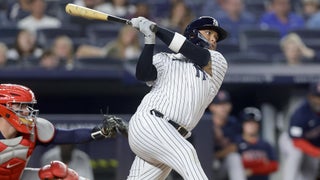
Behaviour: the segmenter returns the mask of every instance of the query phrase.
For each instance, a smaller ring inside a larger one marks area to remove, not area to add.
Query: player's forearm
[[[219,159],[222,158],[224,158],[228,155],[233,152],[234,152],[238,151],[236,150],[236,146],[235,144],[231,144],[221,150],[217,151],[218,152],[215,152],[214,156]]]
[[[157,30],[156,36],[166,44],[172,50],[177,53],[182,53],[182,54],[193,62],[201,67],[207,65],[210,59],[210,54],[208,50],[198,46],[194,44],[189,41],[182,35],[178,33],[175,33],[169,30],[159,27],[158,28],[158,32]]]
[[[249,167],[245,167],[245,168],[249,168],[255,176],[256,175],[267,175],[278,170],[278,162],[276,161],[269,161],[269,162],[262,164],[258,166]]]
[[[320,148],[313,145],[307,141],[303,139],[299,138],[295,138],[294,140],[293,138],[293,142],[296,147],[300,149],[305,153],[313,157],[320,157]]]
[[[91,137],[92,129],[88,128],[82,128],[80,129],[68,130],[60,129],[56,129],[56,132],[54,138],[52,142],[54,144],[76,144],[88,142],[94,139]]]
[[[145,45],[139,58],[136,68],[136,77],[138,80],[145,81],[152,81],[156,79],[157,77],[157,73],[156,69],[152,63],[153,62],[152,60],[153,56],[154,44],[145,44]]]

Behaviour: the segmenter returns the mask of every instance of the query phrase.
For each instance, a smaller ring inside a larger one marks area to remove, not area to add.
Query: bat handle
[[[155,33],[157,32],[157,25],[153,24],[151,25],[150,26],[150,30]],[[131,21],[129,20],[127,20],[126,23],[128,25],[132,25]]]

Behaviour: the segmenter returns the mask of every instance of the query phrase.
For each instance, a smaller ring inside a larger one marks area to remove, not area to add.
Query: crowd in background
[[[19,0],[13,1],[3,0],[0,4],[0,63],[1,67],[19,68],[38,67],[49,69],[63,68],[70,70],[77,67],[77,62],[81,63],[81,59],[91,57],[98,57],[107,63],[108,58],[123,61],[136,59],[143,45],[141,38],[135,30],[121,24],[85,19],[68,15],[64,10],[66,3],[72,3],[129,19],[133,17],[144,16],[159,24],[177,32],[182,33],[189,22],[196,17],[208,15],[216,18],[219,22],[229,33],[229,38],[218,46],[218,51],[222,52],[231,63],[245,63],[252,59],[251,63],[267,62],[272,63],[281,63],[291,65],[297,65],[307,63],[317,63],[319,59],[320,43],[318,30],[320,26],[320,4],[319,0],[265,0],[261,1],[247,0],[199,0],[195,1],[187,0],[144,1],[136,0]],[[156,51],[169,51],[160,43],[156,47]]]

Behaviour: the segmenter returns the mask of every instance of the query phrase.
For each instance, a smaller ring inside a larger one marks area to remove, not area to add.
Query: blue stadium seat
[[[226,54],[224,55],[229,64],[234,64],[269,64],[273,63],[271,59],[263,53],[253,52],[240,52],[238,53],[232,53]]]
[[[82,57],[84,58],[79,58],[75,60],[75,68],[78,69],[111,69],[116,70],[117,68],[121,68],[123,64],[123,61],[119,59],[115,58],[105,57]]]
[[[240,48],[242,51],[246,51],[248,49],[248,45],[252,42],[267,40],[270,41],[279,41],[281,36],[280,37],[280,33],[278,30],[270,29],[263,30],[259,28],[254,28],[256,29],[242,29],[240,33],[239,32]]]
[[[267,2],[263,1],[251,0],[246,0],[244,1],[245,3],[245,7],[246,11],[247,11],[253,14],[258,19],[260,18],[262,14],[266,12],[266,7],[265,3]]]
[[[86,35],[89,39],[92,45],[102,46],[104,45],[108,42],[117,38],[119,32],[123,25],[120,25],[116,23],[105,23],[103,24],[93,24],[89,26],[86,30]]]
[[[0,42],[2,42],[6,44],[9,48],[13,47],[17,36],[20,30],[20,29],[15,26],[10,26],[8,27],[0,27]]]
[[[222,54],[229,53],[233,53],[240,52],[240,49],[239,44],[226,41],[227,42],[222,41],[221,43],[218,43],[217,47],[217,51],[221,52]]]
[[[312,40],[316,40],[320,41],[320,30],[318,29],[297,29],[290,31],[297,34],[301,37],[301,39],[305,41]]]
[[[76,25],[70,25],[66,26],[63,26],[59,28],[43,28],[38,30],[37,33],[37,40],[39,44],[40,45],[44,47],[50,45],[55,38],[62,35],[65,35],[69,37],[75,41],[86,41],[87,37],[83,34],[81,32],[79,29],[80,29],[80,27]]]
[[[264,39],[255,40],[248,42],[248,45],[244,52],[255,52],[264,54],[270,58],[273,54],[277,54],[282,52],[280,45],[280,40],[272,39],[267,39],[268,38]]]

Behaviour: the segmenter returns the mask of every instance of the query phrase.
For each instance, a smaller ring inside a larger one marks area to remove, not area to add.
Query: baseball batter
[[[96,139],[104,139],[115,135],[117,129],[123,131],[126,127],[120,118],[106,118],[102,124],[92,129],[90,128],[83,128],[68,130],[55,128],[54,125],[47,120],[37,116],[37,110],[32,108],[35,103],[36,105],[36,99],[32,90],[24,86],[15,84],[0,84],[0,179],[6,180],[31,179],[45,179],[49,177],[63,179],[67,177],[67,173],[68,168],[64,166],[61,162],[56,162],[41,169],[30,169],[24,170],[36,146],[40,145],[59,144],[72,144],[89,142]],[[73,174],[71,169],[69,173]]]
[[[191,135],[192,129],[197,125],[205,110],[218,91],[221,85],[227,69],[227,63],[225,59],[219,52],[215,51],[218,42],[226,38],[227,32],[219,26],[218,22],[212,17],[205,16],[194,20],[185,29],[184,36],[176,32],[172,32],[159,26],[156,34],[150,30],[150,26],[156,24],[143,17],[134,18],[131,20],[132,26],[140,30],[145,35],[145,45],[137,64],[136,75],[137,79],[144,81],[153,89],[144,97],[136,112],[131,118],[129,126],[129,141],[130,147],[136,155],[135,159],[132,165],[128,179],[137,179],[141,180],[150,179],[165,179],[171,171],[173,169],[181,175],[184,179],[191,180],[203,180],[208,179],[202,168],[193,145],[185,139]],[[163,41],[174,53],[159,53],[153,56],[156,36]]]

